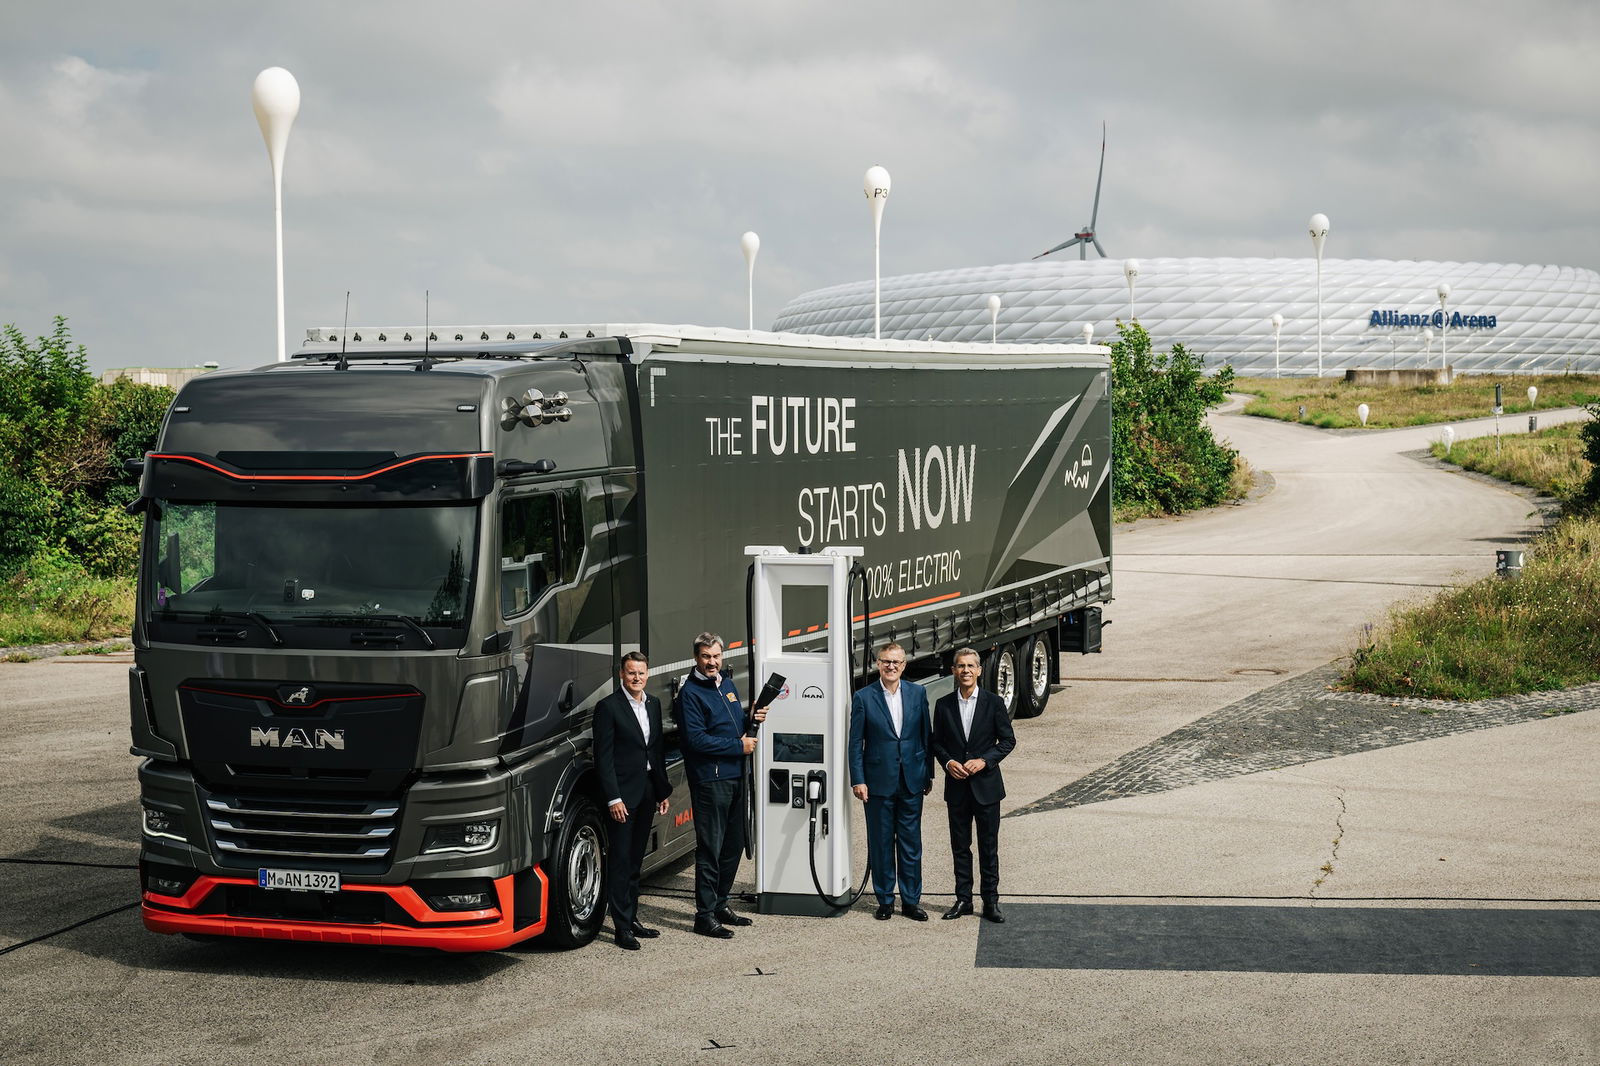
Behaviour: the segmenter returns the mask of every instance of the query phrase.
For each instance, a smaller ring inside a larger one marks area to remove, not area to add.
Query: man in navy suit
[[[972,913],[972,827],[976,823],[984,918],[997,923],[1005,920],[999,905],[998,841],[1001,800],[1005,795],[999,762],[1015,748],[1015,734],[999,695],[977,688],[980,659],[975,649],[962,648],[952,657],[957,691],[940,699],[935,707],[932,745],[934,754],[946,773],[944,795],[947,805],[956,885],[954,905],[941,917],[948,920]]]
[[[642,925],[637,918],[640,872],[655,814],[666,814],[671,786],[666,773],[661,704],[656,697],[645,693],[649,662],[641,652],[624,654],[620,664],[621,691],[610,694],[596,706],[593,723],[595,760],[602,791],[608,800],[609,826],[608,897],[618,946],[628,950],[639,950],[639,938],[656,938],[660,931]]]
[[[903,916],[926,922],[928,914],[919,906],[922,886],[920,825],[924,795],[931,791],[933,772],[928,705],[924,688],[902,680],[907,655],[901,646],[891,642],[878,650],[879,681],[855,693],[851,704],[849,758],[852,789],[857,798],[865,802],[871,875],[878,905],[875,918],[889,920],[898,883]]]

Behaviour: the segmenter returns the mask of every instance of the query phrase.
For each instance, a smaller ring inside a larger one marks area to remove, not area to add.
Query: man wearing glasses
[[[852,699],[849,750],[851,782],[854,795],[866,804],[869,862],[878,907],[874,915],[879,921],[891,918],[897,885],[904,917],[925,922],[929,917],[919,904],[922,886],[920,825],[924,795],[931,791],[933,776],[928,705],[924,688],[902,680],[907,655],[901,646],[891,642],[878,650],[879,681],[857,692]]]

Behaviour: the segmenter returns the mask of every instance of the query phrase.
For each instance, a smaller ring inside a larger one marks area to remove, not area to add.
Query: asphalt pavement
[[[1542,519],[1527,496],[1414,460],[1438,428],[1339,434],[1222,414],[1213,422],[1272,483],[1246,504],[1119,531],[1105,653],[1063,659],[1064,682],[1043,717],[1018,723],[1001,836],[1006,926],[936,919],[950,897],[950,861],[936,792],[925,817],[928,923],[873,921],[866,903],[836,919],[761,916],[728,943],[692,936],[686,866],[652,879],[641,916],[665,934],[633,954],[602,940],[575,953],[528,947],[490,955],[457,956],[242,941],[208,945],[144,932],[136,917],[134,760],[126,754],[126,655],[0,665],[0,1063],[18,1063],[1018,1063],[1578,1063],[1600,1061],[1600,796],[1592,756],[1600,737],[1599,692],[1468,709],[1328,694],[1329,667],[1395,604],[1492,571],[1495,548],[1521,546]],[[1456,424],[1458,437],[1493,430],[1487,421]]]

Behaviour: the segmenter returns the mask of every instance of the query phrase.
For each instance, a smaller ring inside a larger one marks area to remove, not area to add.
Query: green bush
[[[0,646],[26,645],[87,640],[128,631],[131,626],[134,596],[132,583],[125,579],[92,576],[70,558],[42,552],[0,583]]]
[[[1574,496],[1571,502],[1573,510],[1588,513],[1600,511],[1600,401],[1584,405],[1590,417],[1580,430],[1580,438],[1583,444],[1583,456],[1592,466],[1587,480]]]
[[[13,324],[0,329],[0,575],[10,575],[32,559],[74,558],[94,576],[131,576],[136,566],[139,524],[122,510],[137,495],[136,480],[122,469],[123,460],[140,457],[154,445],[163,416],[174,395],[171,389],[122,381],[104,387],[88,371],[86,349],[72,343],[64,318],[56,318],[53,333],[30,342]]]
[[[1209,409],[1222,403],[1233,380],[1232,368],[1224,365],[1216,375],[1204,374],[1204,360],[1175,343],[1168,354],[1154,353],[1148,332],[1136,323],[1119,325],[1119,339],[1111,345],[1112,381],[1114,491],[1119,511],[1139,513],[1178,513],[1223,502],[1229,495],[1239,455],[1216,440],[1204,416]]]

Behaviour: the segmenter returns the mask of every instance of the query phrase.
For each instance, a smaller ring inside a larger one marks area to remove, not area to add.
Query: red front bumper
[[[531,873],[538,878],[540,898],[539,921],[521,928],[514,928],[514,876],[508,876],[494,881],[497,906],[475,911],[442,912],[431,909],[410,886],[345,885],[341,891],[382,893],[418,924],[323,922],[193,913],[215,889],[227,885],[254,886],[252,879],[200,876],[181,898],[145,891],[141,915],[146,928],[156,932],[250,937],[328,943],[423,947],[462,952],[499,950],[541,934],[546,929],[549,882],[543,870],[536,865]]]

